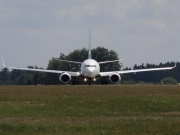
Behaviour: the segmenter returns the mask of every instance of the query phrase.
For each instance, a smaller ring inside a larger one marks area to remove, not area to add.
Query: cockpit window
[[[85,67],[90,67],[90,65],[85,65]]]
[[[83,67],[96,67],[96,65],[86,65]]]

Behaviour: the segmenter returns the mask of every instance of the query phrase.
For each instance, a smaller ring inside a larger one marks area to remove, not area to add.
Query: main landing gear
[[[79,85],[79,80],[76,78],[75,77],[72,81],[72,85]]]
[[[101,85],[108,85],[108,82],[104,76],[101,81]]]
[[[108,85],[108,82],[106,81],[101,81],[101,85]]]

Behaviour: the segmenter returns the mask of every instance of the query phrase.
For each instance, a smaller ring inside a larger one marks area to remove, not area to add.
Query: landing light
[[[80,72],[77,72],[77,75],[80,75]]]

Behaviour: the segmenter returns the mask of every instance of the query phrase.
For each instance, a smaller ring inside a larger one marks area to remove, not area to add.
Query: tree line
[[[122,77],[122,83],[150,83],[157,84],[161,83],[172,84],[177,84],[177,82],[180,82],[180,64],[178,61],[177,63],[173,62],[168,62],[166,63],[161,63],[157,65],[155,64],[149,64],[147,63],[146,65],[142,63],[141,65],[134,65],[133,69],[139,69],[154,68],[169,67],[173,67],[176,63],[176,67],[175,68],[171,70],[155,71],[145,72],[141,72],[134,74],[124,74]],[[131,70],[130,68],[126,68],[122,70]]]
[[[9,71],[9,70],[5,68],[6,69],[1,69],[0,74],[0,85],[39,85],[37,84],[51,85],[62,84],[59,80],[59,74],[58,74],[39,72],[26,71],[16,70]],[[128,74],[123,74],[121,83],[124,84],[147,83],[163,83],[168,80],[168,81],[173,79],[178,82],[180,82],[180,63],[178,62],[177,61],[177,66],[173,70],[161,71],[144,72],[133,74],[132,73]],[[49,62],[47,66],[48,71],[49,70],[54,70],[73,71],[79,71],[80,69],[80,64],[69,63],[60,61],[61,60],[59,59],[64,60],[76,61],[83,62],[86,58],[87,60],[88,50],[84,48],[82,49],[76,50],[72,52],[71,52],[67,55],[60,53],[60,56],[57,58],[52,58]],[[106,49],[107,48],[102,47],[98,47],[92,50],[92,58],[100,62],[101,61],[105,61],[116,60],[118,59],[118,55],[115,51]],[[106,71],[128,70],[132,69],[127,67],[122,69],[122,64],[117,62],[112,63],[100,64],[101,70],[101,72]],[[168,62],[166,63],[161,63],[157,65],[153,64],[150,64],[134,65],[133,69],[157,68],[164,67],[174,66],[176,62]],[[38,69],[38,67],[36,66],[28,66],[28,68],[34,68]],[[97,83],[101,83],[98,80]]]

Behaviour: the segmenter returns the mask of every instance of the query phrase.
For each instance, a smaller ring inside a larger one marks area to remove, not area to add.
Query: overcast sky
[[[67,55],[68,54],[76,49],[88,48],[89,32],[89,27],[91,27],[92,39],[92,48],[95,48],[99,46],[116,51],[119,55],[119,57],[124,59],[123,63],[124,67],[132,67],[136,64],[148,63],[159,64],[160,62],[175,61],[180,61],[180,0],[0,0],[0,52],[4,57],[5,62],[7,66],[14,66],[25,67],[29,65],[46,68],[49,60],[53,57],[58,57],[61,52]],[[2,68],[2,64],[0,64],[0,68]]]

